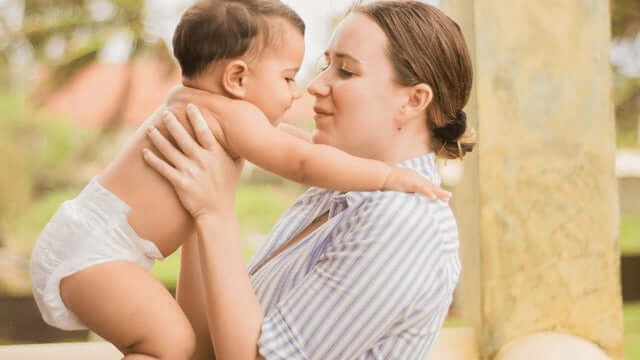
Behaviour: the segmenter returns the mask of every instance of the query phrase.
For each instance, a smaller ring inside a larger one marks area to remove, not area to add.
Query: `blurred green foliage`
[[[24,18],[20,31],[9,31],[9,26],[4,29],[8,34],[9,42],[27,41],[33,50],[36,60],[52,65],[53,73],[46,85],[47,90],[55,89],[88,64],[96,61],[100,52],[114,35],[125,34],[131,37],[132,45],[129,58],[132,58],[144,52],[152,52],[157,55],[167,57],[168,53],[166,45],[157,39],[153,39],[145,30],[145,0],[105,0],[98,4],[102,9],[97,16],[93,10],[97,1],[73,0],[60,1],[50,0],[24,0]],[[64,41],[63,55],[59,58],[51,59],[46,55],[47,44],[54,38]],[[10,45],[4,49],[0,49],[0,54],[14,50]]]
[[[636,254],[640,255],[640,214],[635,216],[628,216],[622,217],[620,227],[620,240],[621,252],[624,254]]]
[[[627,37],[634,37],[640,33],[640,3],[636,0],[611,0],[612,32],[614,38]]]
[[[260,244],[283,213],[306,188],[302,186],[284,181],[280,184],[268,184],[252,183],[244,179],[239,187],[236,195],[235,212],[237,216],[240,234],[244,247],[244,257],[247,262],[251,259]],[[180,252],[178,251],[166,259],[156,263],[152,269],[153,275],[168,286],[175,286],[180,264]]]
[[[628,304],[623,307],[624,319],[624,335],[625,339],[624,352],[624,360],[633,360],[640,359],[640,302],[635,304]]]
[[[74,128],[69,123],[43,111],[37,110],[27,104],[23,95],[6,93],[0,93],[0,111],[3,115],[0,119],[0,156],[7,166],[5,171],[0,171],[0,239],[5,246],[16,246],[25,251],[29,250],[35,232],[44,225],[57,206],[58,199],[67,195],[73,186],[78,182],[79,150],[86,146],[91,137],[90,132]]]
[[[617,132],[616,141],[617,147],[640,147],[640,101],[640,78],[626,76],[620,73],[618,69],[614,67],[613,70],[616,126]],[[631,40],[640,35],[640,1],[636,0],[611,0],[612,32],[613,39],[617,41],[626,40]]]
[[[20,67],[33,68],[34,64],[45,65],[47,75],[32,90],[31,101],[43,105],[54,92],[73,78],[77,73],[99,60],[101,53],[116,39],[126,39],[131,42],[123,65],[126,75],[126,82],[119,91],[117,105],[112,109],[105,127],[101,130],[107,133],[122,126],[124,112],[131,98],[133,71],[132,59],[142,55],[149,55],[164,61],[167,65],[168,71],[175,66],[166,43],[146,30],[146,0],[68,0],[64,1],[46,0],[8,0],[9,3],[24,3],[24,17],[19,29],[14,29],[0,15],[0,88],[15,89],[29,87],[29,75],[16,78],[10,74]],[[31,59],[12,64],[11,57],[25,52],[30,54]],[[61,52],[55,56],[51,55],[52,46]],[[19,74],[25,75],[31,73],[28,68]]]

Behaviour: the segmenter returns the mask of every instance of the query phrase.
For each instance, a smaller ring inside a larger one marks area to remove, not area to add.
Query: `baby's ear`
[[[247,64],[241,60],[233,60],[226,65],[222,76],[222,85],[225,91],[229,93],[233,98],[244,99],[246,96],[249,70]]]

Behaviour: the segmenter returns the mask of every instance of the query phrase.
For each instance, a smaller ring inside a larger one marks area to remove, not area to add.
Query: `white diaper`
[[[43,318],[46,323],[64,330],[78,330],[87,328],[62,302],[59,289],[61,279],[94,265],[115,260],[129,260],[149,270],[155,261],[164,258],[154,243],[139,237],[129,224],[127,217],[131,209],[126,203],[100,185],[94,178],[77,197],[62,204],[39,236],[32,253],[30,270],[34,297]]]

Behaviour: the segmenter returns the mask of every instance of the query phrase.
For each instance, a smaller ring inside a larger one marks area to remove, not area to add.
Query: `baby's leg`
[[[134,263],[123,261],[114,261],[89,267],[62,280],[60,287],[60,293],[64,303],[87,327],[119,348],[125,355],[124,359],[190,359],[195,347],[195,336],[189,321],[166,288],[149,273]]]

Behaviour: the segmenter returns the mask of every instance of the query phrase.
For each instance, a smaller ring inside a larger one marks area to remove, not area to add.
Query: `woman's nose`
[[[318,75],[311,83],[306,90],[313,96],[318,97],[325,97],[329,95],[330,91],[330,87],[325,80],[323,76],[324,72]]]

